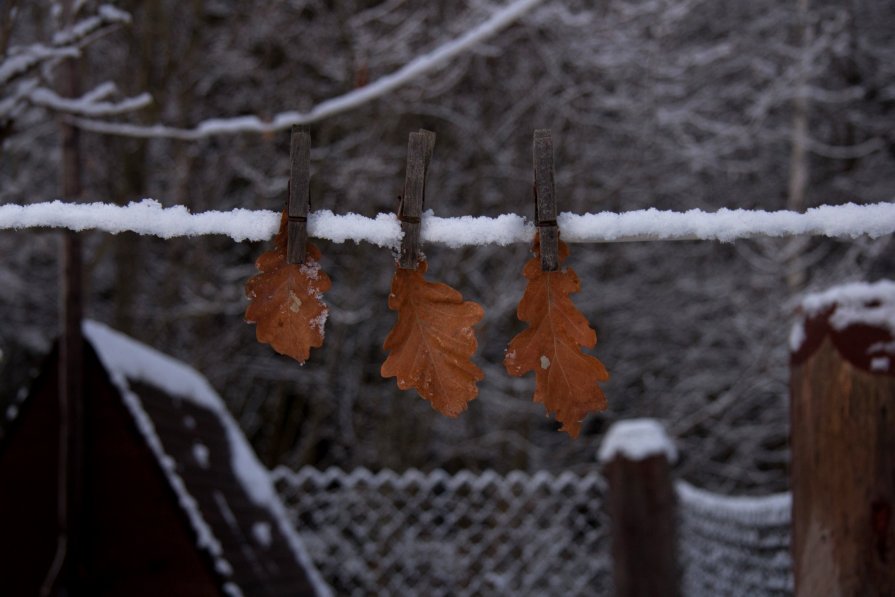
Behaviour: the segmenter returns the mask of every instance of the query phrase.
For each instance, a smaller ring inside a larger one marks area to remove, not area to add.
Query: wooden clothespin
[[[399,264],[400,269],[415,269],[420,259],[420,245],[421,215],[425,199],[426,178],[434,147],[436,134],[420,128],[419,132],[409,133],[407,164],[404,191],[398,210],[398,214],[403,234],[400,251]]]
[[[311,141],[309,133],[305,127],[293,126],[291,132],[290,171],[289,193],[287,211],[287,246],[286,259],[289,264],[303,264],[306,258],[307,230],[307,219],[310,207],[310,151]]]
[[[558,267],[558,244],[559,232],[557,224],[557,214],[554,190],[554,161],[552,137],[550,129],[536,129],[533,136],[533,152],[535,211],[536,224],[539,229],[541,265],[543,271],[556,271]]]

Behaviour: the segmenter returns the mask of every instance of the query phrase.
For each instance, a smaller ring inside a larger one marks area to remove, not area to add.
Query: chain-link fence
[[[608,521],[602,505],[607,486],[597,472],[581,475],[513,472],[503,477],[493,472],[448,474],[443,471],[371,472],[363,468],[348,473],[337,469],[322,471],[308,467],[293,472],[282,467],[273,472],[276,485],[320,572],[338,595],[496,595],[533,596],[602,595],[611,593],[611,563]],[[789,494],[758,498],[728,498],[679,483],[681,563],[684,596],[725,595],[775,596],[792,592],[789,551]]]
[[[722,496],[696,488],[684,482],[678,482],[677,489],[679,500],[679,540],[683,577],[683,594],[697,596],[723,595],[728,597],[743,596],[781,596],[793,594],[792,565],[790,551],[790,519],[791,497],[789,493],[758,497],[732,497]]]

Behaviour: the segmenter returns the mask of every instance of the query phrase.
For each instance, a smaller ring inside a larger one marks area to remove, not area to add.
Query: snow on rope
[[[173,138],[187,140],[194,140],[217,135],[245,133],[264,133],[285,130],[295,125],[312,123],[355,108],[384,95],[418,77],[430,72],[459,54],[490,38],[520,18],[544,0],[517,0],[494,12],[488,19],[462,35],[409,62],[399,69],[365,86],[322,102],[307,112],[286,112],[278,114],[268,121],[252,115],[229,118],[218,118],[202,121],[194,128],[188,129],[159,125],[148,126],[83,119],[75,120],[82,129],[105,134],[147,138]]]
[[[806,212],[721,209],[713,213],[694,210],[679,212],[650,209],[618,213],[606,212],[579,215],[566,212],[557,217],[563,241],[581,243],[666,240],[714,240],[728,242],[736,239],[760,236],[778,237],[798,235],[819,235],[838,238],[854,238],[864,235],[876,238],[895,232],[895,203],[811,207]],[[275,211],[241,209],[192,213],[184,206],[163,207],[157,200],[146,199],[123,206],[105,203],[76,204],[56,201],[26,205],[10,204],[0,206],[0,230],[49,227],[80,231],[93,229],[114,233],[129,231],[166,238],[215,234],[228,235],[236,241],[257,241],[270,239],[278,229],[280,215]],[[423,217],[422,237],[425,242],[444,244],[451,247],[494,244],[504,246],[514,243],[530,242],[534,233],[533,223],[514,213],[493,217],[437,217],[429,210]],[[311,237],[339,243],[349,240],[394,248],[400,244],[401,232],[399,222],[393,213],[381,213],[372,218],[352,213],[338,214],[323,209],[309,215],[308,229]]]

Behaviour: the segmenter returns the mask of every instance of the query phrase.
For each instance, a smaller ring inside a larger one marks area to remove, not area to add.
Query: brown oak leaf
[[[396,377],[399,388],[405,390],[413,387],[441,413],[451,417],[458,416],[477,395],[476,382],[484,378],[482,371],[470,360],[478,347],[472,326],[482,319],[484,312],[482,307],[473,301],[464,301],[461,294],[445,284],[427,282],[424,278],[428,263],[421,261],[416,270],[396,269],[387,306],[398,312],[397,322],[385,340],[384,347],[390,353],[381,368],[382,377]]]
[[[268,343],[279,353],[289,356],[303,364],[308,358],[311,348],[323,346],[324,326],[328,312],[321,295],[331,288],[331,280],[319,266],[320,252],[313,244],[307,243],[307,258],[304,264],[289,264],[286,260],[287,237],[286,232],[286,213],[284,212],[279,231],[274,240],[274,249],[261,255],[255,265],[262,272],[249,279],[246,285],[246,295],[250,302],[246,310],[245,319],[248,323],[256,323],[256,339],[262,343]]]
[[[580,280],[570,267],[551,272],[542,271],[539,255],[539,245],[536,237],[533,258],[525,264],[524,273],[528,283],[517,310],[518,318],[530,326],[513,338],[508,347],[504,362],[505,367],[512,376],[521,376],[531,371],[536,373],[536,388],[533,401],[544,404],[549,414],[555,411],[557,420],[563,424],[562,429],[574,438],[580,433],[581,422],[587,413],[606,409],[607,401],[597,382],[608,380],[609,375],[602,363],[594,357],[583,353],[581,347],[593,348],[596,343],[596,334],[583,315],[569,298],[569,294],[580,291]],[[559,263],[568,257],[568,249],[564,243],[559,242]]]

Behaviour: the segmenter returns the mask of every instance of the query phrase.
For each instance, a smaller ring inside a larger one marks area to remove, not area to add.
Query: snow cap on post
[[[825,338],[829,337],[838,354],[853,366],[865,372],[880,375],[895,376],[895,281],[881,280],[874,283],[857,282],[840,285],[819,293],[809,294],[802,299],[799,311],[799,317],[790,334],[791,363],[796,366],[802,364],[818,351]]]
[[[307,232],[307,219],[310,207],[310,151],[311,141],[309,133],[305,127],[293,126],[291,132],[290,161],[290,175],[287,214],[287,263],[294,264],[303,264],[306,258]]]
[[[533,135],[533,150],[535,214],[536,225],[539,232],[540,244],[541,266],[543,271],[556,271],[558,267],[558,244],[559,232],[557,224],[557,214],[554,187],[554,167],[552,135],[550,129],[536,129]]]
[[[398,216],[403,234],[400,247],[399,268],[415,270],[420,259],[420,244],[421,218],[425,197],[425,188],[428,169],[434,149],[435,133],[420,128],[419,132],[409,133],[408,150],[404,193],[398,208]]]
[[[599,450],[598,459],[604,465],[620,456],[632,461],[639,461],[657,455],[664,455],[670,464],[677,461],[677,449],[660,422],[654,419],[641,418],[618,421],[611,426]]]

